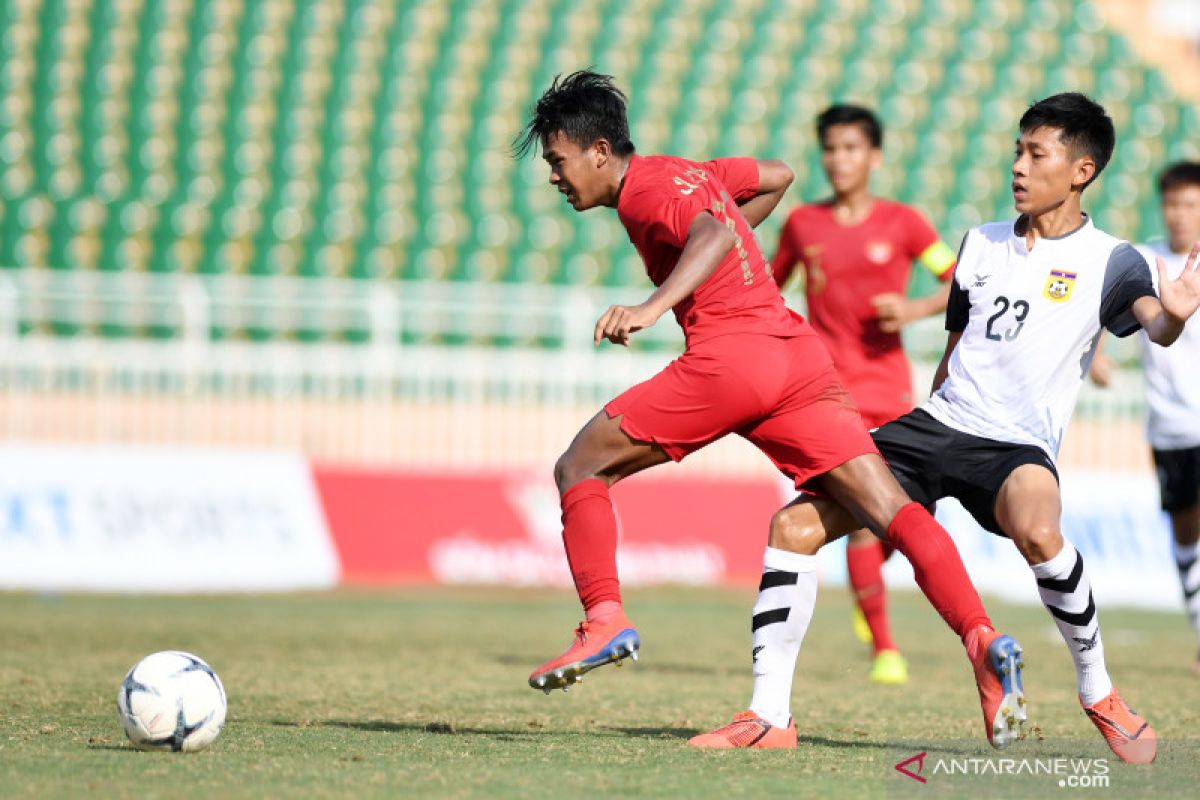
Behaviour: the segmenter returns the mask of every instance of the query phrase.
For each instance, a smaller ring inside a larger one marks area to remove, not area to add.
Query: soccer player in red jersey
[[[976,677],[989,741],[1001,748],[1017,738],[1023,710],[1018,644],[994,630],[948,534],[922,507],[908,499],[876,450],[820,339],[804,319],[787,309],[751,230],[773,210],[794,177],[783,162],[736,158],[699,163],[671,156],[638,156],[629,135],[624,96],[608,76],[582,71],[556,80],[540,98],[514,150],[518,156],[539,145],[550,169],[550,180],[577,212],[603,205],[615,208],[657,289],[642,304],[609,307],[594,326],[594,341],[621,344],[672,309],[686,336],[685,352],[654,377],[622,393],[586,423],[554,467],[562,505],[565,553],[586,616],[564,653],[533,670],[529,685],[547,691],[570,686],[592,669],[636,654],[641,638],[623,610],[616,567],[616,522],[608,490],[617,481],[650,467],[683,457],[732,432],[757,445],[797,485],[811,486],[853,510],[854,517],[910,559],[920,588],[964,643]],[[794,661],[813,612],[817,586],[815,556],[768,545],[753,626],[755,666]],[[796,730],[788,708],[752,703],[749,711],[737,715],[732,724],[691,741],[701,747],[796,747]],[[769,544],[790,541],[786,514],[772,518]],[[790,695],[791,672],[774,669],[770,694]]]
[[[908,206],[871,195],[870,175],[882,162],[883,127],[873,112],[857,105],[833,105],[821,113],[815,121],[824,171],[834,192],[832,199],[799,206],[791,212],[782,230],[772,269],[780,288],[785,286],[798,264],[803,266],[808,319],[828,348],[841,379],[852,396],[868,428],[877,428],[914,408],[911,367],[903,351],[900,330],[912,321],[946,310],[950,284],[924,297],[905,298],[914,260],[944,282],[952,276],[955,255],[920,212]],[[892,550],[865,530],[849,536],[847,551],[848,578],[858,607],[856,629],[864,624],[875,652],[869,678],[878,683],[901,684],[907,681],[907,665],[891,635],[881,568]]]

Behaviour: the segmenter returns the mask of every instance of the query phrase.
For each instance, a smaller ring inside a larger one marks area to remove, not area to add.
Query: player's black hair
[[[1161,196],[1174,189],[1190,185],[1200,186],[1200,162],[1190,161],[1181,161],[1170,165],[1163,170],[1158,178],[1158,189]]]
[[[1113,121],[1102,106],[1084,95],[1076,92],[1067,92],[1054,95],[1033,103],[1020,118],[1019,129],[1024,134],[1041,127],[1059,129],[1061,139],[1075,157],[1084,152],[1094,160],[1096,172],[1083,189],[1098,177],[1110,160],[1115,147],[1115,133]]]
[[[590,70],[581,70],[565,76],[558,75],[537,101],[529,121],[512,144],[513,157],[522,158],[536,143],[544,147],[551,134],[561,131],[566,138],[582,147],[588,147],[602,138],[608,141],[614,154],[623,157],[635,153],[635,147],[630,137],[626,113],[626,95],[614,84],[612,76],[600,74]]]
[[[818,140],[823,146],[827,131],[833,126],[844,125],[858,125],[867,136],[873,148],[881,150],[883,142],[883,127],[880,121],[873,111],[865,107],[849,104],[835,104],[822,111],[816,119],[816,129]]]

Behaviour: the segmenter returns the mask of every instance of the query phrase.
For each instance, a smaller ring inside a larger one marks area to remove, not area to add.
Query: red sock
[[[926,597],[951,628],[964,640],[968,632],[981,625],[993,626],[971,581],[949,534],[920,504],[913,502],[903,507],[892,520],[887,531],[889,540],[912,564],[916,580]]]
[[[886,591],[881,572],[884,556],[883,545],[876,540],[866,544],[847,547],[847,563],[849,580],[857,603],[863,614],[870,629],[875,653],[885,650],[898,650],[891,636],[887,613]]]
[[[619,612],[621,600],[616,564],[617,528],[608,487],[602,480],[593,478],[579,482],[565,491],[561,498],[564,547],[577,592],[590,622],[594,611],[612,611],[614,601]]]

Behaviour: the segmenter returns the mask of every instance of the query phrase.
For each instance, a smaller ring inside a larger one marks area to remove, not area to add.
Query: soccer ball
[[[131,668],[122,682],[117,697],[117,706],[124,730],[131,742],[138,748],[190,752],[198,751],[210,745],[218,736],[224,723],[227,707],[225,691],[217,675],[205,661],[189,653],[178,651],[162,651],[147,656]]]

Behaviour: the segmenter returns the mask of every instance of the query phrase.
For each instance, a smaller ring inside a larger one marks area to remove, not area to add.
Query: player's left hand
[[[636,306],[613,305],[599,318],[594,331],[594,345],[598,345],[604,339],[623,346],[627,346],[630,334],[652,326],[662,314],[644,303]]]
[[[894,333],[899,331],[917,317],[912,302],[902,295],[894,293],[886,293],[872,297],[871,301],[875,308],[881,331],[889,333]]]
[[[1178,321],[1185,322],[1200,308],[1200,241],[1193,246],[1181,273],[1175,280],[1168,280],[1166,261],[1161,257],[1156,258],[1159,283],[1159,300],[1165,312]]]

